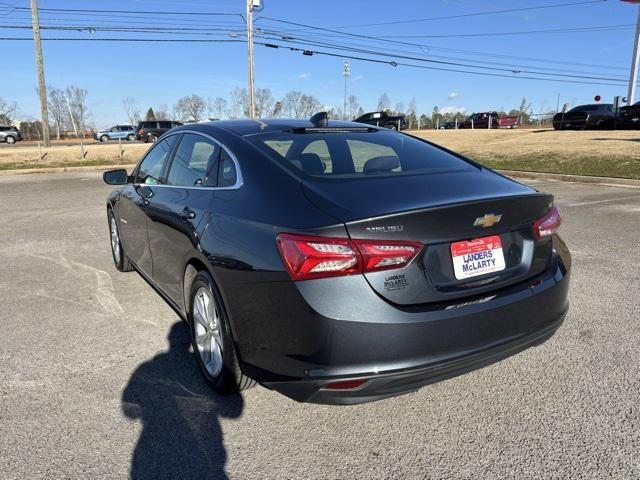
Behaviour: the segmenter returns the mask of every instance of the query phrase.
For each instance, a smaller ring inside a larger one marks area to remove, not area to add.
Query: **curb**
[[[496,169],[496,171],[506,176],[515,177],[526,179],[543,179],[553,181],[599,185],[632,188],[640,188],[640,180],[611,177],[590,176],[582,175],[558,174],[550,173],[534,172],[515,170],[508,170]]]
[[[106,165],[84,166],[53,167],[49,168],[34,168],[24,169],[4,170],[0,170],[0,176],[5,175],[37,174],[50,173],[66,173],[88,171],[104,171],[114,169],[131,169],[137,165],[135,164],[130,164],[126,165]]]

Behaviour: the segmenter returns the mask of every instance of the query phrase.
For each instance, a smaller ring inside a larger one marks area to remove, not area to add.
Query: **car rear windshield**
[[[468,170],[474,168],[472,164],[430,144],[407,135],[383,131],[373,132],[340,132],[316,133],[271,132],[244,137],[271,157],[302,174],[318,178],[348,178],[374,176],[388,176],[435,173]]]

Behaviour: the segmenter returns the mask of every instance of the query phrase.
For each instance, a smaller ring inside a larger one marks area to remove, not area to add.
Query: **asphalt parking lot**
[[[393,399],[358,406],[339,407],[299,404],[259,386],[245,393],[241,399],[220,398],[206,389],[188,349],[188,331],[158,295],[136,273],[120,274],[113,268],[103,202],[110,188],[102,184],[99,172],[0,176],[0,470],[1,479],[48,478],[196,478],[280,479],[285,478],[640,478],[640,189],[540,181],[529,182],[538,188],[555,194],[565,216],[561,232],[574,256],[570,312],[560,332],[548,342],[493,366]]]

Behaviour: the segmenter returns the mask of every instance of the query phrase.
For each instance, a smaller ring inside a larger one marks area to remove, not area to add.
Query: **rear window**
[[[427,143],[407,135],[379,131],[375,132],[303,133],[273,132],[245,137],[269,156],[302,174],[320,178],[356,178],[435,173],[468,170],[474,168],[470,163]]]
[[[148,129],[153,128],[157,128],[157,122],[147,121],[143,122],[140,122],[139,127],[137,128]]]
[[[593,104],[591,105],[586,105],[578,106],[570,110],[570,112],[598,112],[596,111],[608,112],[612,111],[612,106],[608,104]]]

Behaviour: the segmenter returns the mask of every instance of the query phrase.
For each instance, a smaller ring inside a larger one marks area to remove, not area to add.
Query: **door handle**
[[[184,207],[184,208],[181,213],[180,216],[183,220],[191,220],[195,218],[197,213],[187,207]]]

